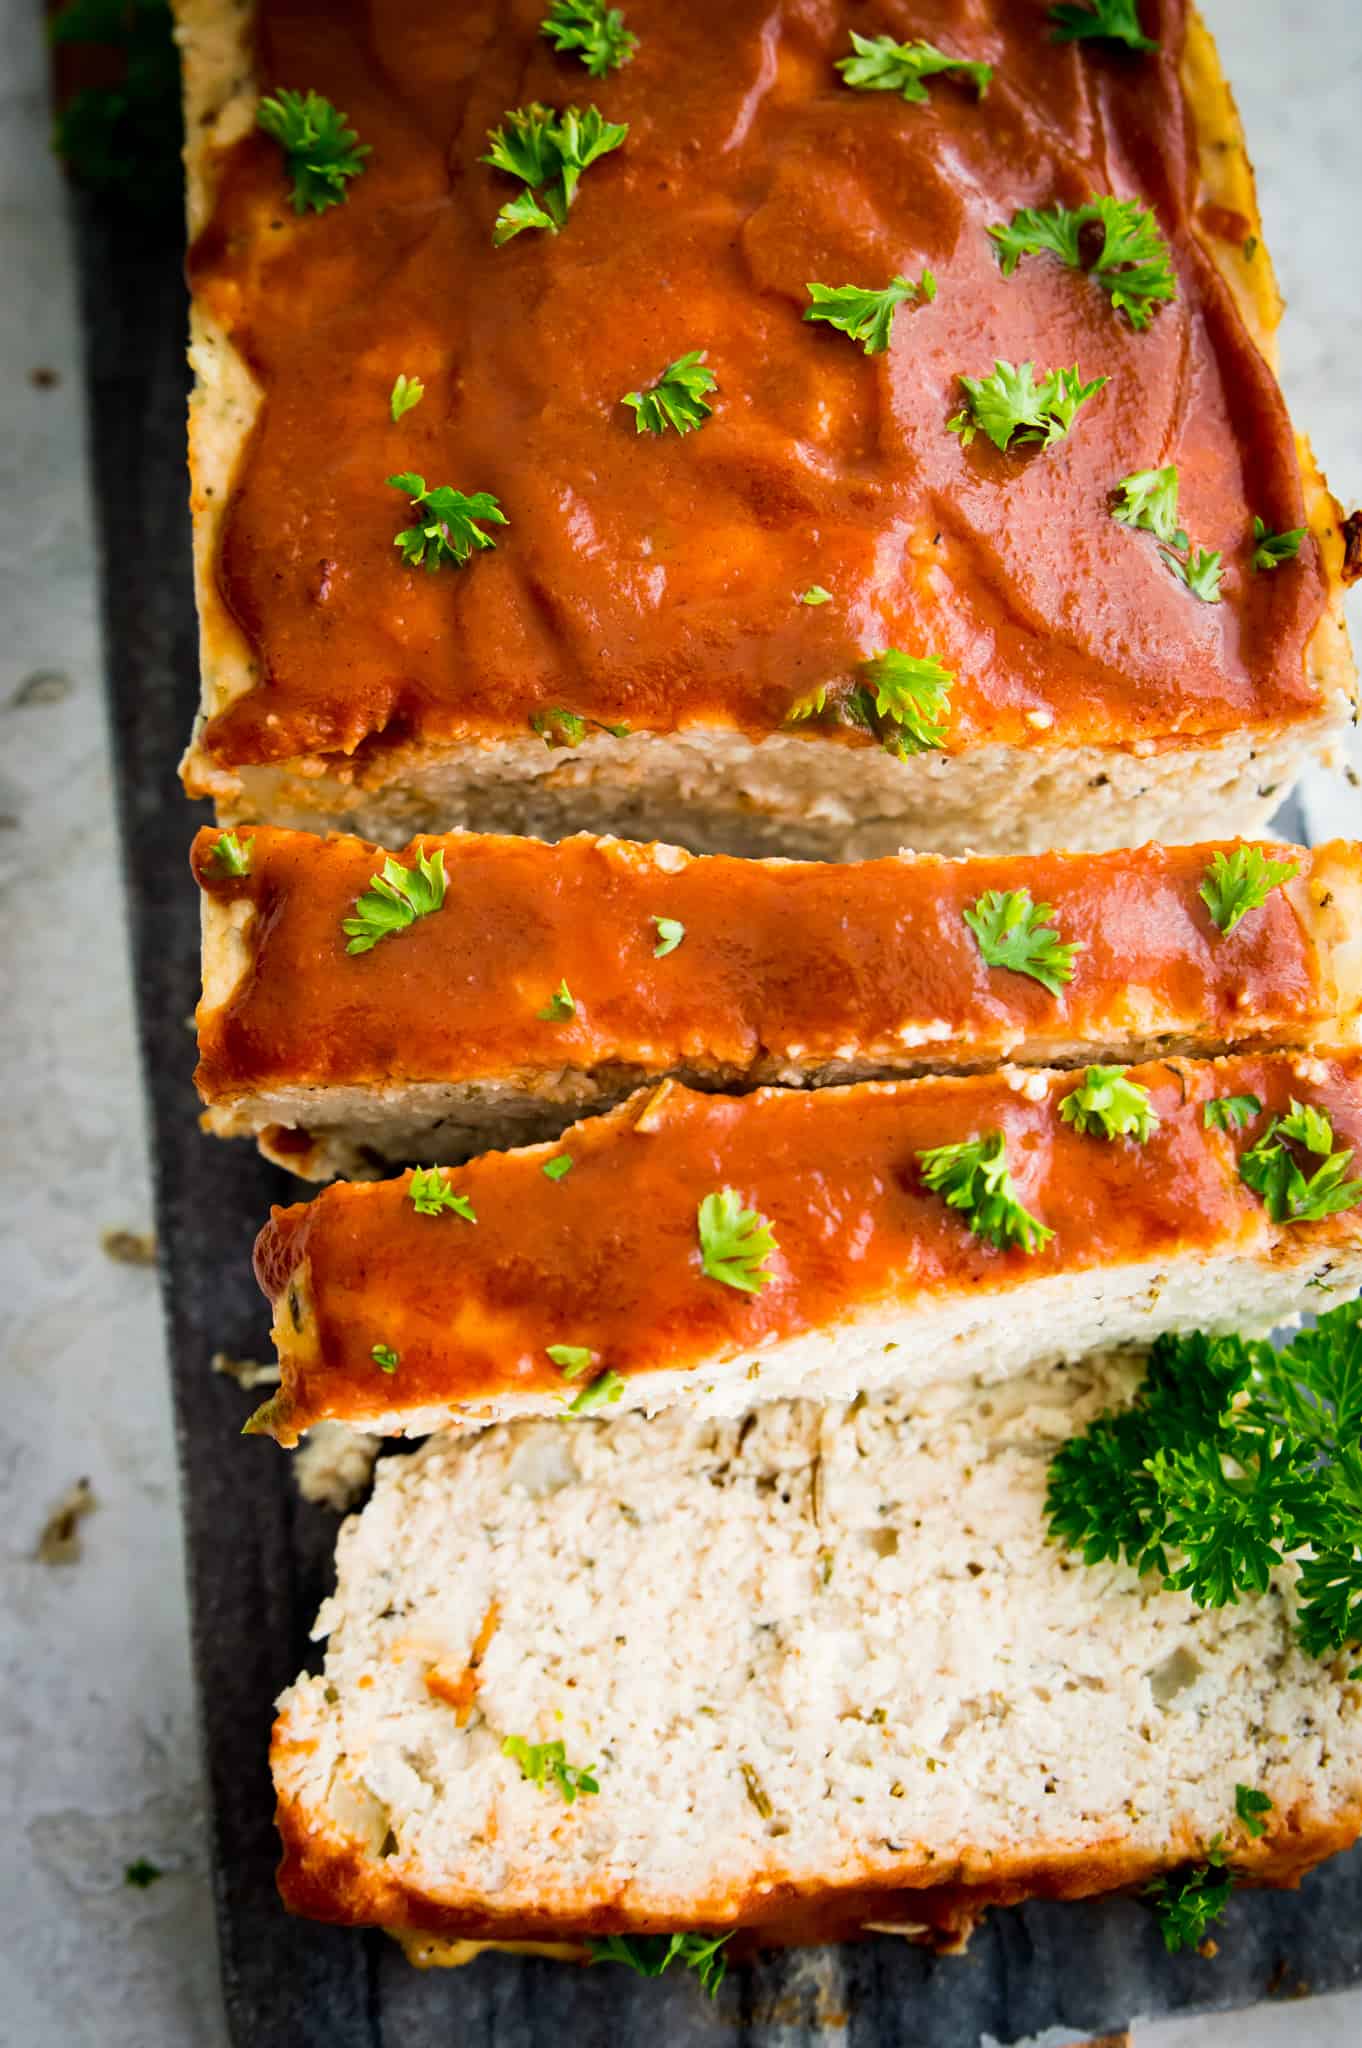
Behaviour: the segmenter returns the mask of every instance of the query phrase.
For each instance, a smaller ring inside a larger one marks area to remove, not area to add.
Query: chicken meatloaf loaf
[[[1138,1383],[1140,1361],[1107,1354],[989,1386],[963,1385],[844,1404],[772,1403],[736,1420],[701,1419],[691,1408],[607,1425],[522,1422],[380,1462],[373,1500],[340,1533],[337,1586],[316,1623],[326,1662],[282,1696],[272,1745],[287,1904],[318,1919],[389,1927],[421,1962],[460,1958],[467,1939],[547,1942],[617,1933],[747,1930],[764,1942],[841,1938],[871,1930],[956,1942],[984,1907],[1033,1895],[1072,1897],[1140,1883],[1204,1854],[1214,1842],[1245,1882],[1287,1883],[1355,1837],[1362,1822],[1362,1691],[1345,1655],[1316,1661],[1296,1641],[1294,1566],[1236,1605],[1207,1611],[1121,1564],[1086,1568],[1045,1535],[1047,1466],[1060,1444]],[[521,1772],[540,1744],[556,1745],[571,1803],[551,1771]],[[1260,1836],[1240,1820],[1241,1788],[1269,1803]]]
[[[193,868],[203,894],[203,977],[197,1081],[210,1130],[258,1136],[268,1155],[310,1178],[375,1174],[391,1163],[456,1162],[490,1145],[551,1137],[584,1111],[609,1107],[636,1086],[668,1075],[703,1088],[822,1084],[902,1073],[1140,1059],[1159,1053],[1356,1046],[1362,1024],[1362,849],[1342,843],[1321,848],[1212,846],[994,860],[905,857],[847,866],[692,857],[673,847],[580,837],[558,843],[465,834],[413,842],[391,866],[371,843],[263,828],[227,836],[205,827],[194,843]],[[1216,876],[1258,877],[1253,908]]]
[[[1356,687],[1338,600],[1346,560],[1337,510],[1290,424],[1271,366],[1278,303],[1237,118],[1206,31],[1185,0],[1141,0],[1151,48],[1088,37],[1059,43],[1038,0],[813,0],[774,12],[766,0],[632,0],[620,42],[593,67],[545,32],[542,0],[460,0],[418,26],[401,0],[176,0],[186,79],[193,303],[191,452],[204,694],[185,779],[229,820],[340,824],[392,845],[426,829],[615,830],[716,850],[856,857],[916,847],[1010,852],[1259,831],[1295,773],[1348,719]]]
[[[527,1415],[655,1409],[680,1401],[695,1413],[734,1414],[758,1397],[806,1392],[831,1399],[945,1372],[1006,1375],[1036,1360],[1191,1327],[1267,1329],[1306,1306],[1321,1308],[1362,1284],[1362,1181],[1350,1171],[1362,1134],[1362,1061],[1279,1054],[1058,1073],[1041,1069],[718,1097],[666,1081],[547,1144],[374,1183],[334,1183],[309,1203],[275,1211],[256,1243],[256,1273],[272,1303],[282,1385],[248,1425],[287,1444],[323,1418],[406,1435]]]

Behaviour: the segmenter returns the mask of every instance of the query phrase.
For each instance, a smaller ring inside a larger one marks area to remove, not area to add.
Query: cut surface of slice
[[[272,1744],[287,1903],[299,1913],[397,1931],[420,1961],[440,1960],[459,1939],[559,1941],[618,1932],[749,1929],[766,1941],[835,1939],[873,1928],[951,1944],[988,1904],[1037,1895],[1068,1898],[1138,1883],[1204,1855],[1215,1839],[1245,1882],[1292,1882],[1362,1826],[1362,1685],[1301,1651],[1294,1632],[1295,1568],[1281,1567],[1265,1594],[1210,1612],[1122,1566],[1086,1567],[1046,1537],[1047,1468],[1059,1444],[1139,1383],[1139,1358],[1106,1354],[994,1385],[966,1384],[851,1404],[773,1403],[724,1422],[683,1412],[604,1424],[518,1423],[381,1462],[373,1500],[340,1534],[337,1586],[314,1632],[328,1638],[324,1668],[283,1695]],[[565,1800],[552,1778],[527,1779],[505,1744],[552,1744],[599,1788]],[[1235,1816],[1239,1785],[1271,1801],[1258,1839]]]
[[[987,98],[962,77],[935,77],[923,101],[862,89],[839,69],[866,20],[849,0],[788,20],[760,0],[636,0],[631,62],[592,81],[539,34],[534,11],[449,9],[418,38],[397,3],[178,0],[188,111],[194,371],[191,451],[204,696],[185,780],[230,818],[345,825],[391,844],[426,829],[617,830],[728,851],[863,856],[902,846],[1005,851],[1259,830],[1299,766],[1343,727],[1356,688],[1339,607],[1343,553],[1337,511],[1290,423],[1269,363],[1278,305],[1239,127],[1204,26],[1181,0],[1162,7],[1157,51],[1053,44],[1031,0],[989,0],[947,34],[935,9],[899,7],[895,30],[988,50]],[[1106,381],[1052,446],[1003,448],[950,431],[964,391],[997,361]],[[287,158],[257,109],[284,78],[343,115],[364,153],[336,204],[299,208]],[[554,136],[590,103],[617,141],[572,181],[571,210],[504,239],[504,208],[529,194],[505,168],[509,135]],[[714,383],[691,431],[644,432],[629,399],[688,358]],[[810,282],[897,296],[882,350],[810,319]],[[1179,472],[1176,518],[1161,537],[1113,518],[1123,480],[1161,464]],[[1268,574],[1253,568],[1255,515],[1302,544]],[[1083,235],[1142,248],[1143,302],[1125,260],[1104,274]],[[1017,223],[1060,209],[1069,230],[1017,257]],[[441,513],[456,497],[497,507],[476,542]],[[1194,589],[1173,537],[1181,531],[1216,570]],[[395,422],[390,401],[399,376],[425,394]]]
[[[254,1424],[287,1444],[318,1419],[341,1419],[367,1430],[419,1434],[450,1423],[683,1403],[695,1413],[735,1413],[760,1397],[804,1392],[831,1399],[940,1372],[1009,1374],[1035,1360],[1196,1326],[1265,1330],[1304,1307],[1323,1307],[1362,1284],[1362,1181],[1348,1179],[1346,1153],[1362,1161],[1362,1060],[1274,1055],[1155,1062],[1128,1070],[1123,1086],[1142,1139],[1084,1109],[1086,1076],[1041,1069],[718,1097],[666,1082],[542,1145],[378,1183],[334,1183],[309,1203],[275,1211],[256,1243],[256,1273],[272,1304],[283,1381]],[[1340,1211],[1294,1221],[1283,1175],[1312,1178],[1328,1161],[1276,1135],[1295,1102],[1322,1115],[1310,1133],[1333,1161]],[[1273,1151],[1267,1181],[1243,1160],[1261,1147]]]
[[[994,860],[903,857],[848,866],[690,857],[674,847],[581,837],[557,844],[476,834],[419,839],[395,856],[404,871],[439,857],[446,888],[440,909],[356,954],[346,933],[385,856],[369,842],[258,828],[240,835],[242,875],[223,864],[222,835],[206,827],[196,838],[192,865],[202,891],[204,975],[197,1081],[212,1131],[259,1137],[268,1155],[310,1178],[368,1177],[389,1163],[452,1163],[493,1145],[552,1137],[575,1118],[668,1075],[707,1089],[829,1082],[1020,1063],[1060,1065],[1261,1047],[1355,1046],[1362,1023],[1362,850],[1349,845],[1266,850],[1292,877],[1224,933],[1200,893],[1222,845]],[[565,983],[572,1012],[544,1018],[547,995]]]

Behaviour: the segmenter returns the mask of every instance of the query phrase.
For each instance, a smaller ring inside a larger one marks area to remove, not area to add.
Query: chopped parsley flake
[[[1352,1149],[1334,1153],[1332,1121],[1325,1112],[1291,1099],[1286,1118],[1274,1117],[1254,1147],[1239,1158],[1240,1179],[1261,1197],[1271,1219],[1277,1223],[1317,1221],[1362,1203],[1362,1181],[1344,1179],[1353,1157]],[[1308,1178],[1287,1147],[1290,1142],[1324,1163]]]
[[[124,1876],[124,1885],[138,1889],[147,1889],[164,1875],[162,1869],[147,1858],[139,1858],[125,1867]]]
[[[1022,256],[1050,252],[1072,269],[1083,269],[1107,293],[1115,310],[1124,311],[1136,331],[1148,328],[1156,304],[1177,297],[1169,247],[1158,233],[1153,216],[1133,199],[1121,200],[1109,195],[1095,195],[1078,208],[1020,209],[1009,223],[994,224],[987,231],[997,244],[1003,275],[1011,276]],[[1084,232],[1102,237],[1092,265],[1083,265]]]
[[[1287,561],[1296,559],[1308,528],[1304,527],[1276,533],[1270,532],[1263,520],[1255,514],[1253,521],[1254,548],[1251,561],[1254,572],[1270,571]]]
[[[925,1186],[943,1196],[948,1206],[963,1211],[970,1229],[1000,1251],[1016,1246],[1032,1256],[1055,1234],[1022,1206],[1008,1168],[1003,1133],[993,1132],[974,1139],[920,1151],[917,1156]]]
[[[447,485],[428,488],[423,477],[413,473],[402,473],[387,478],[388,485],[409,495],[418,523],[398,533],[394,542],[407,566],[422,566],[434,573],[448,561],[460,568],[467,563],[475,549],[494,549],[497,543],[476,524],[480,519],[502,527],[509,524],[496,496],[485,491],[468,495]]]
[[[818,607],[833,601],[832,593],[819,584],[813,584],[795,599],[799,604],[811,607]]]
[[[887,351],[897,308],[920,293],[928,302],[936,297],[936,282],[930,270],[925,270],[919,283],[897,274],[888,286],[879,291],[846,285],[836,287],[812,281],[805,286],[812,302],[803,315],[805,322],[825,322],[862,344],[867,356]]]
[[[1245,1127],[1248,1122],[1262,1113],[1263,1105],[1258,1097],[1250,1093],[1208,1099],[1203,1106],[1203,1128],[1217,1128],[1226,1133]]]
[[[571,1380],[578,1378],[591,1367],[595,1355],[589,1348],[555,1343],[546,1348],[546,1354],[566,1379]]]
[[[284,155],[286,174],[292,182],[291,203],[295,213],[322,212],[348,198],[347,181],[361,175],[370,150],[347,124],[347,117],[317,92],[283,89],[260,101],[256,114],[257,126],[278,143]]]
[[[1074,978],[1076,953],[1084,949],[1082,942],[1063,942],[1053,922],[1053,907],[1047,903],[1033,903],[1028,887],[1012,891],[987,891],[961,913],[977,942],[986,966],[1007,968],[1038,980],[1054,996]]]
[[[392,421],[395,425],[408,412],[421,402],[425,391],[424,383],[417,377],[409,377],[404,373],[400,373],[395,380],[390,396],[390,412]]]
[[[1249,912],[1262,906],[1272,891],[1294,877],[1300,869],[1297,861],[1275,861],[1257,846],[1239,845],[1229,855],[1220,850],[1214,854],[1198,892],[1219,931],[1227,936]]]
[[[542,1173],[553,1182],[561,1181],[571,1170],[574,1162],[569,1155],[559,1154],[544,1163]]]
[[[936,75],[956,75],[973,84],[980,99],[986,94],[993,72],[989,63],[953,58],[925,39],[903,44],[886,35],[869,38],[850,31],[853,55],[837,60],[836,66],[846,85],[860,91],[897,91],[908,103],[926,103],[929,97],[924,80]]]
[[[455,1192],[440,1166],[414,1169],[408,1188],[408,1195],[414,1209],[420,1214],[433,1216],[450,1210],[472,1224],[478,1220],[469,1197]]]
[[[589,727],[594,726],[612,737],[620,739],[630,736],[630,726],[626,723],[609,723],[587,718],[559,705],[531,715],[530,726],[549,747],[575,747],[582,742]]]
[[[1059,1108],[1061,1118],[1083,1136],[1090,1133],[1110,1141],[1126,1135],[1144,1144],[1159,1121],[1147,1088],[1127,1080],[1125,1067],[1090,1065],[1081,1084],[1062,1099]]]
[[[389,855],[380,874],[371,877],[370,889],[359,896],[354,906],[355,914],[343,920],[341,929],[348,937],[347,954],[365,953],[381,940],[406,929],[419,918],[435,913],[444,905],[446,884],[443,847],[428,857],[422,847],[418,852],[415,868],[406,868]]]
[[[680,436],[700,427],[713,411],[706,395],[717,389],[717,379],[705,362],[705,350],[695,350],[673,361],[651,387],[626,394],[620,402],[635,412],[636,433],[663,434],[670,425]]]
[[[1262,1817],[1273,1811],[1273,1803],[1270,1797],[1260,1790],[1241,1784],[1235,1784],[1235,1813],[1251,1839],[1260,1839],[1266,1831],[1266,1820]]]
[[[777,1277],[764,1263],[778,1248],[769,1220],[756,1211],[743,1209],[738,1192],[730,1187],[704,1197],[698,1206],[697,1223],[704,1275],[738,1290],[754,1294]]]
[[[628,134],[627,124],[608,124],[594,105],[584,110],[571,106],[561,111],[536,103],[507,112],[502,125],[489,133],[490,150],[481,160],[510,176],[520,179],[528,189],[500,208],[492,239],[499,247],[527,229],[543,229],[555,234],[565,225],[583,171],[601,157],[619,148]]]
[[[562,1021],[575,1015],[577,1006],[564,977],[545,1005],[536,1014],[540,1021]]]
[[[565,1745],[560,1741],[532,1745],[521,1736],[509,1736],[503,1741],[502,1754],[519,1764],[522,1779],[537,1785],[555,1784],[567,1804],[573,1804],[578,1794],[598,1794],[599,1786],[593,1773],[597,1766],[580,1767],[566,1763]]]
[[[604,0],[553,0],[548,13],[540,24],[540,34],[547,38],[558,53],[576,55],[593,78],[600,78],[632,61],[639,39],[626,28],[622,10],[604,5]]]
[[[395,1372],[400,1361],[400,1354],[390,1347],[381,1343],[376,1343],[372,1348],[370,1355],[374,1363],[386,1374],[391,1375]]]
[[[675,951],[685,936],[685,925],[678,920],[654,914],[650,920],[655,926],[657,931],[657,942],[654,948],[654,958],[662,958]]]
[[[958,379],[966,394],[966,407],[948,422],[948,431],[959,434],[963,445],[969,445],[978,429],[1002,452],[1014,441],[1020,444],[1038,443],[1046,449],[1068,434],[1078,409],[1110,381],[1103,375],[1083,384],[1078,368],[1052,370],[1036,380],[1032,361],[1017,366],[998,358],[991,376],[977,380],[962,374]]]
[[[607,1370],[579,1392],[567,1406],[568,1414],[586,1415],[597,1411],[608,1404],[617,1403],[625,1389],[625,1380],[614,1370]]]
[[[612,1935],[587,1939],[592,1963],[611,1962],[623,1964],[642,1977],[661,1977],[674,1963],[695,1972],[703,1989],[711,1998],[715,1998],[726,1973],[726,1960],[721,1952],[731,1934],[712,1936],[694,1933],[639,1936]]]
[[[1135,51],[1151,51],[1158,47],[1157,40],[1147,36],[1141,30],[1136,0],[1092,0],[1091,6],[1072,4],[1055,4],[1050,9],[1050,19],[1053,25],[1052,39],[1057,42],[1069,42],[1085,39],[1105,39],[1119,42]]]
[[[217,873],[223,876],[237,878],[246,876],[250,871],[253,839],[240,840],[234,832],[223,832],[209,850],[208,861]]]

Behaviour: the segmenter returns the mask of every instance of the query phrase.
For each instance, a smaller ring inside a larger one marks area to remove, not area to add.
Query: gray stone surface
[[[111,1261],[99,1247],[104,1227],[148,1228],[149,1198],[102,694],[74,300],[60,182],[46,152],[45,80],[35,0],[0,0],[0,573],[4,627],[0,645],[0,1048],[8,1069],[0,1096],[0,1309],[6,1389],[0,1412],[0,1465],[6,1510],[0,1580],[0,1779],[9,1851],[0,1870],[0,2040],[45,2048],[223,2048],[187,1642],[180,1533],[162,1334],[152,1271]],[[1236,87],[1259,169],[1266,232],[1291,308],[1284,336],[1284,380],[1341,498],[1362,496],[1362,430],[1354,359],[1362,251],[1347,193],[1362,115],[1362,11],[1355,0],[1203,0]],[[1284,2048],[1287,2041],[1362,2042],[1362,1994],[1224,2019],[1164,2022],[1138,2031],[1139,2048]],[[43,1565],[32,1554],[47,1513],[79,1475],[89,1475],[99,1506],[81,1525],[82,1558],[72,1566]],[[1362,829],[1356,791],[1320,783],[1307,803],[1315,831]],[[125,1865],[147,1857],[166,1874],[145,1892],[124,1884]]]

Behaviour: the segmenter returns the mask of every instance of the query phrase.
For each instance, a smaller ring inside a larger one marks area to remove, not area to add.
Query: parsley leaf
[[[1109,380],[1102,375],[1083,385],[1078,368],[1051,370],[1036,381],[1032,361],[1017,366],[996,358],[992,375],[978,380],[962,374],[958,377],[966,396],[966,407],[947,423],[949,431],[959,434],[963,445],[969,445],[977,430],[982,430],[1000,451],[1006,451],[1011,442],[1038,443],[1046,449],[1068,434],[1079,406],[1100,391]]]
[[[1007,1165],[1005,1141],[1001,1132],[992,1132],[978,1138],[917,1152],[925,1186],[943,1195],[948,1206],[965,1212],[970,1230],[1001,1251],[1017,1245],[1032,1256],[1055,1234],[1025,1209],[1018,1197]]]
[[[532,1745],[521,1736],[508,1736],[502,1744],[502,1754],[518,1763],[523,1780],[539,1785],[556,1784],[564,1801],[572,1805],[578,1794],[598,1794],[599,1786],[593,1773],[597,1766],[580,1767],[566,1763],[565,1745],[560,1741]]]
[[[1084,231],[1101,232],[1101,244],[1087,275],[1109,295],[1114,310],[1124,311],[1137,332],[1148,327],[1155,304],[1177,297],[1169,247],[1158,233],[1153,215],[1134,200],[1121,200],[1109,195],[1094,195],[1079,208],[1019,209],[1010,222],[991,225],[987,231],[997,243],[1003,276],[1011,276],[1021,256],[1049,252],[1073,269],[1083,268],[1082,250]]]
[[[180,157],[183,139],[180,111],[179,68],[170,9],[165,0],[71,0],[48,16],[48,38],[54,47],[86,46],[87,75],[103,81],[62,93],[53,124],[52,145],[78,183],[95,192],[134,192],[140,210],[166,203],[182,183]],[[89,46],[98,53],[90,60]]]
[[[544,1008],[536,1012],[537,1018],[542,1021],[562,1021],[575,1015],[577,1006],[564,977],[560,982],[558,989],[553,992]]]
[[[1012,891],[987,891],[961,913],[964,921],[975,937],[986,966],[1008,968],[1038,980],[1055,996],[1073,979],[1075,955],[1084,948],[1082,942],[1062,942],[1053,923],[1053,908],[1049,903],[1034,904],[1028,887]]]
[[[209,851],[208,862],[219,875],[237,878],[246,876],[250,871],[253,839],[240,840],[234,832],[223,832],[215,842]]]
[[[395,1374],[401,1355],[395,1350],[381,1343],[373,1345],[370,1356],[384,1374]]]
[[[1362,1201],[1362,1180],[1346,1181],[1344,1177],[1354,1155],[1350,1149],[1334,1154],[1332,1123],[1326,1113],[1292,1099],[1285,1119],[1274,1118],[1254,1147],[1239,1158],[1239,1178],[1261,1197],[1274,1223],[1322,1220],[1325,1216],[1346,1211]],[[1298,1162],[1286,1148],[1289,1141],[1325,1162],[1307,1179]]]
[[[593,726],[615,738],[629,737],[630,727],[624,723],[613,724],[587,718],[564,707],[555,706],[531,715],[530,726],[549,747],[575,747],[582,742],[589,727]]]
[[[711,1998],[715,1998],[726,1973],[726,1960],[720,1952],[732,1934],[712,1936],[693,1933],[638,1936],[612,1935],[587,1939],[592,1963],[619,1962],[643,1977],[659,1977],[675,1962],[695,1972],[702,1987]]]
[[[417,919],[431,914],[443,907],[446,884],[443,847],[430,857],[420,848],[414,868],[404,867],[389,855],[380,874],[371,877],[370,889],[359,896],[354,907],[356,914],[343,920],[341,929],[348,937],[347,954],[365,953],[381,940],[409,927]]]
[[[811,607],[818,607],[833,601],[832,593],[819,584],[813,584],[796,598],[797,603]]]
[[[1092,5],[1060,4],[1051,6],[1052,41],[1070,42],[1082,39],[1106,39],[1121,42],[1132,50],[1149,51],[1158,48],[1157,40],[1147,36],[1141,31],[1136,0],[1092,0]]]
[[[1229,935],[1247,913],[1262,906],[1271,891],[1294,877],[1300,869],[1296,861],[1274,861],[1257,846],[1239,845],[1229,855],[1220,850],[1214,854],[1198,892],[1208,908],[1213,922],[1222,934]]]
[[[1253,1118],[1262,1113],[1263,1105],[1261,1100],[1251,1093],[1208,1099],[1203,1106],[1203,1128],[1217,1128],[1226,1133],[1242,1128]]]
[[[123,1882],[127,1886],[139,1889],[147,1889],[164,1875],[161,1868],[148,1859],[140,1857],[125,1867]]]
[[[574,1162],[569,1155],[559,1154],[545,1162],[541,1170],[546,1177],[555,1182],[561,1181],[571,1170]]]
[[[347,181],[361,174],[370,149],[347,124],[347,117],[317,92],[284,89],[260,101],[256,115],[257,125],[277,142],[284,153],[286,174],[292,181],[291,203],[295,213],[322,212],[348,198]]]
[[[546,1354],[566,1379],[571,1380],[578,1378],[591,1367],[595,1355],[589,1348],[563,1344],[555,1344],[546,1347]]]
[[[435,573],[447,560],[459,568],[466,564],[475,549],[494,549],[497,543],[475,523],[479,518],[504,527],[509,524],[495,495],[484,491],[469,495],[448,486],[427,487],[424,478],[414,473],[402,473],[387,478],[388,485],[406,493],[412,499],[412,510],[421,516],[417,524],[398,533],[394,541],[407,566],[422,566]]]
[[[453,1191],[441,1166],[414,1169],[408,1188],[408,1195],[414,1209],[420,1214],[434,1216],[448,1209],[471,1223],[476,1223],[477,1219],[469,1197]]]
[[[678,920],[654,914],[649,920],[655,925],[657,932],[657,943],[654,948],[654,958],[665,957],[677,949],[685,936],[685,925]]]
[[[1127,1135],[1144,1144],[1159,1121],[1148,1090],[1143,1085],[1127,1081],[1125,1067],[1090,1065],[1081,1084],[1062,1099],[1059,1108],[1060,1117],[1081,1135],[1092,1133],[1109,1141]]]
[[[824,322],[862,343],[867,356],[888,350],[895,314],[900,305],[920,294],[930,302],[936,295],[936,282],[930,270],[924,270],[919,284],[899,274],[881,292],[849,285],[835,287],[812,281],[805,286],[812,302],[802,315],[805,322]]]
[[[739,1193],[731,1187],[704,1197],[697,1208],[697,1225],[704,1275],[738,1290],[755,1294],[778,1277],[766,1268],[765,1260],[779,1248],[768,1219],[758,1212],[742,1208]]]
[[[1201,1946],[1209,1927],[1221,1918],[1229,1902],[1234,1883],[1232,1873],[1218,1866],[1224,1852],[1213,1842],[1207,1861],[1161,1877],[1146,1887],[1143,1895],[1154,1912],[1167,1952],[1172,1953]]]
[[[1184,560],[1166,549],[1160,550],[1168,567],[1202,602],[1219,603],[1221,599],[1222,554],[1193,547]]]
[[[697,349],[671,362],[653,386],[626,394],[620,402],[636,413],[636,433],[663,434],[669,425],[681,436],[700,426],[713,410],[705,395],[717,389],[717,378],[704,362],[705,351]]]
[[[944,722],[949,706],[949,692],[955,676],[933,656],[915,657],[891,647],[872,656],[862,664],[862,673],[875,692],[875,709],[881,719],[887,721],[892,730],[881,734],[881,744],[901,757],[944,746]]]
[[[408,412],[419,404],[424,395],[425,386],[419,378],[400,373],[395,380],[390,396],[390,410],[392,422],[396,424]]]
[[[1119,501],[1112,509],[1112,518],[1133,528],[1149,531],[1166,544],[1186,549],[1189,545],[1187,536],[1177,524],[1179,480],[1176,464],[1170,464],[1158,469],[1149,469],[1133,473],[1118,482]]]
[[[1308,528],[1304,527],[1276,533],[1270,532],[1262,519],[1256,514],[1253,519],[1253,536],[1255,544],[1251,564],[1253,571],[1270,571],[1286,561],[1296,559]]]
[[[1272,1811],[1273,1803],[1270,1797],[1260,1790],[1241,1784],[1235,1784],[1235,1813],[1251,1839],[1260,1839],[1266,1831],[1266,1822],[1262,1817]]]
[[[490,151],[480,160],[510,176],[520,179],[529,189],[501,207],[493,233],[494,245],[501,246],[529,227],[556,233],[565,225],[583,171],[599,158],[620,148],[628,133],[627,124],[609,124],[594,105],[582,111],[573,105],[559,111],[536,102],[505,114],[503,125],[489,132]]]
[[[556,52],[575,54],[593,78],[599,78],[633,60],[639,39],[626,28],[621,10],[604,4],[604,0],[552,0],[548,15],[540,23],[540,34],[550,40]]]
[[[567,1406],[567,1413],[583,1415],[595,1412],[606,1405],[618,1402],[625,1388],[625,1380],[614,1370],[608,1370],[583,1389]]]
[[[925,39],[901,44],[886,34],[869,39],[853,31],[849,32],[854,54],[835,62],[845,84],[857,90],[895,91],[908,103],[926,103],[929,96],[923,80],[936,75],[957,74],[973,84],[980,99],[986,94],[993,72],[989,63],[952,58]]]

